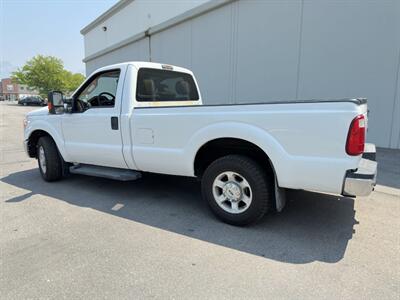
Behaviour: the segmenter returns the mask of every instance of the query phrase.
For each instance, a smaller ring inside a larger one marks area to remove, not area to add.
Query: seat
[[[156,90],[154,80],[150,79],[144,79],[143,81],[139,82],[138,93],[139,98],[143,101],[154,101],[156,98]]]

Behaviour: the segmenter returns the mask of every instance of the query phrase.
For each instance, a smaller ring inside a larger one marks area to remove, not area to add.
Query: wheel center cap
[[[223,194],[229,199],[233,201],[238,201],[241,197],[242,194],[241,189],[237,184],[232,182],[227,182],[223,188]]]

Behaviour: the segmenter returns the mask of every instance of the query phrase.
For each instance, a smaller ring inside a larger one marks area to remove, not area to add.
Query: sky
[[[119,0],[0,0],[0,78],[4,78],[9,76],[11,72],[24,65],[25,62],[37,54],[50,55],[60,58],[64,63],[64,67],[70,71],[85,74],[85,67],[82,61],[84,57],[84,46],[83,37],[79,31],[104,12]]]

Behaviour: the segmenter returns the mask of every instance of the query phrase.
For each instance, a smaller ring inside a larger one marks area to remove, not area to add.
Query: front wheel
[[[242,226],[255,222],[262,218],[267,211],[273,206],[273,182],[272,173],[268,172],[253,160],[245,156],[239,155],[229,155],[218,159],[212,163],[205,171],[202,178],[202,192],[203,196],[208,202],[211,209],[216,216],[225,222],[233,225]]]
[[[62,170],[62,159],[59,153],[56,145],[52,138],[48,136],[44,136],[39,139],[37,146],[37,156],[38,160],[39,168],[42,178],[46,181],[55,181],[61,179],[63,174]]]

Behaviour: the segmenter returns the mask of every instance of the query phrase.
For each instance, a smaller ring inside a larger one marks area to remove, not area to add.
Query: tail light
[[[365,136],[365,120],[364,115],[359,115],[353,119],[349,129],[346,145],[346,154],[354,156],[359,155],[363,153],[364,152]]]

